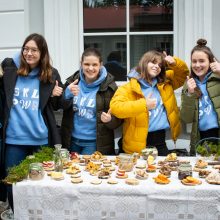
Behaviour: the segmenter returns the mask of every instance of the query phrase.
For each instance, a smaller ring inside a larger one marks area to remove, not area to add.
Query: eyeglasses
[[[38,48],[34,48],[25,47],[21,48],[23,49],[23,53],[26,54],[27,54],[30,50],[31,54],[36,54],[40,51],[39,50]]]

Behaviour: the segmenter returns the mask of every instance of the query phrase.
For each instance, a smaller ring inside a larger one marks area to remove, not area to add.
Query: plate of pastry
[[[181,181],[182,184],[190,186],[193,186],[202,184],[202,181],[198,179],[191,176],[188,176],[182,180]]]

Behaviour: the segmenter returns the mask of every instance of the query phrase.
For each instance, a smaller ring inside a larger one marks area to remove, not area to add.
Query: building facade
[[[54,66],[58,69],[63,81],[68,76],[79,68],[80,60],[80,56],[85,46],[94,46],[100,49],[103,55],[105,62],[109,53],[113,50],[120,50],[122,57],[122,64],[125,68],[129,69],[133,67],[141,56],[146,50],[158,47],[185,60],[189,64],[190,51],[195,44],[198,38],[205,38],[219,60],[220,58],[220,45],[218,36],[220,36],[220,28],[217,23],[220,18],[219,10],[220,4],[219,0],[194,0],[152,1],[113,0],[109,1],[99,0],[6,0],[0,0],[0,25],[1,29],[0,46],[0,60],[7,56],[11,56],[17,51],[19,51],[25,37],[31,33],[36,32],[44,35],[47,41]],[[171,7],[170,11],[164,13],[164,5],[161,4],[166,4],[166,8]],[[99,7],[94,5],[101,2],[105,2],[104,6]]]

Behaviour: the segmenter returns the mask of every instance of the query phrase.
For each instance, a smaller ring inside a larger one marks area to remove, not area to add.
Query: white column
[[[65,79],[79,68],[80,47],[79,42],[79,18],[78,1],[68,0],[45,0],[44,3],[44,33],[47,40],[48,44],[54,67],[56,67],[60,74],[63,82],[65,82]]]
[[[220,35],[220,27],[219,23],[220,17],[220,10],[219,12],[220,6],[220,1],[218,0],[213,0],[212,11],[212,13],[210,17],[212,18],[212,28],[210,29],[212,33],[212,49],[216,57],[220,62],[220,39],[219,41]]]
[[[174,41],[175,43],[174,48],[175,54],[185,60],[190,65],[190,53],[192,49],[196,44],[196,41],[200,38],[205,38],[208,42],[208,46],[212,47],[212,0],[175,0],[175,14],[174,12],[175,17],[174,21],[175,31]]]

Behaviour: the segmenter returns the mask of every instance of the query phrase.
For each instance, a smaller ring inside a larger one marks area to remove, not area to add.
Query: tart
[[[166,176],[162,174],[158,174],[158,176],[153,178],[155,182],[155,183],[160,184],[169,184],[170,182],[170,181],[167,176]]]
[[[163,166],[162,166],[159,171],[160,173],[168,177],[170,177],[171,173],[172,170],[170,166],[169,165],[165,166],[167,165]]]
[[[188,186],[199,185],[203,182],[198,179],[191,176],[187,176],[187,177],[180,181],[185,185],[190,185]]]
[[[199,171],[199,177],[202,178],[206,178],[209,174],[211,171],[202,169]]]
[[[156,172],[156,168],[157,170],[156,166],[152,165],[148,165],[148,168],[145,170],[148,172]]]
[[[198,168],[203,169],[207,167],[208,165],[209,164],[205,161],[201,159],[200,159],[196,162],[195,167]]]
[[[118,182],[118,181],[114,179],[110,179],[106,182],[109,184],[117,184]]]
[[[44,170],[47,171],[53,171],[54,169],[54,161],[43,161],[43,164],[42,162]]]
[[[206,177],[206,181],[211,184],[215,184],[220,185],[220,172],[219,174],[218,170],[214,170]]]
[[[176,161],[177,160],[177,156],[176,153],[172,153],[168,154],[165,160],[168,161]]]
[[[71,181],[72,183],[77,184],[84,182],[83,181],[83,179],[81,178],[72,178]]]
[[[98,178],[103,179],[108,179],[110,176],[110,172],[109,168],[102,168],[98,174]]]
[[[124,179],[128,177],[128,176],[125,171],[126,170],[118,169],[117,174],[116,172],[116,177],[122,179]]]
[[[63,180],[64,179],[64,175],[60,172],[51,172],[51,178],[55,180]]]
[[[93,179],[95,180],[90,181],[91,184],[98,185],[102,183],[102,180],[98,179]]]
[[[79,167],[75,165],[74,165],[70,167],[66,170],[67,175],[68,174],[76,174],[81,172]]]
[[[139,183],[140,182],[136,179],[126,179],[125,182],[126,184],[131,185],[138,185]]]
[[[146,171],[142,170],[138,170],[137,169],[135,178],[142,180],[149,178],[148,177],[148,173],[147,175]]]

